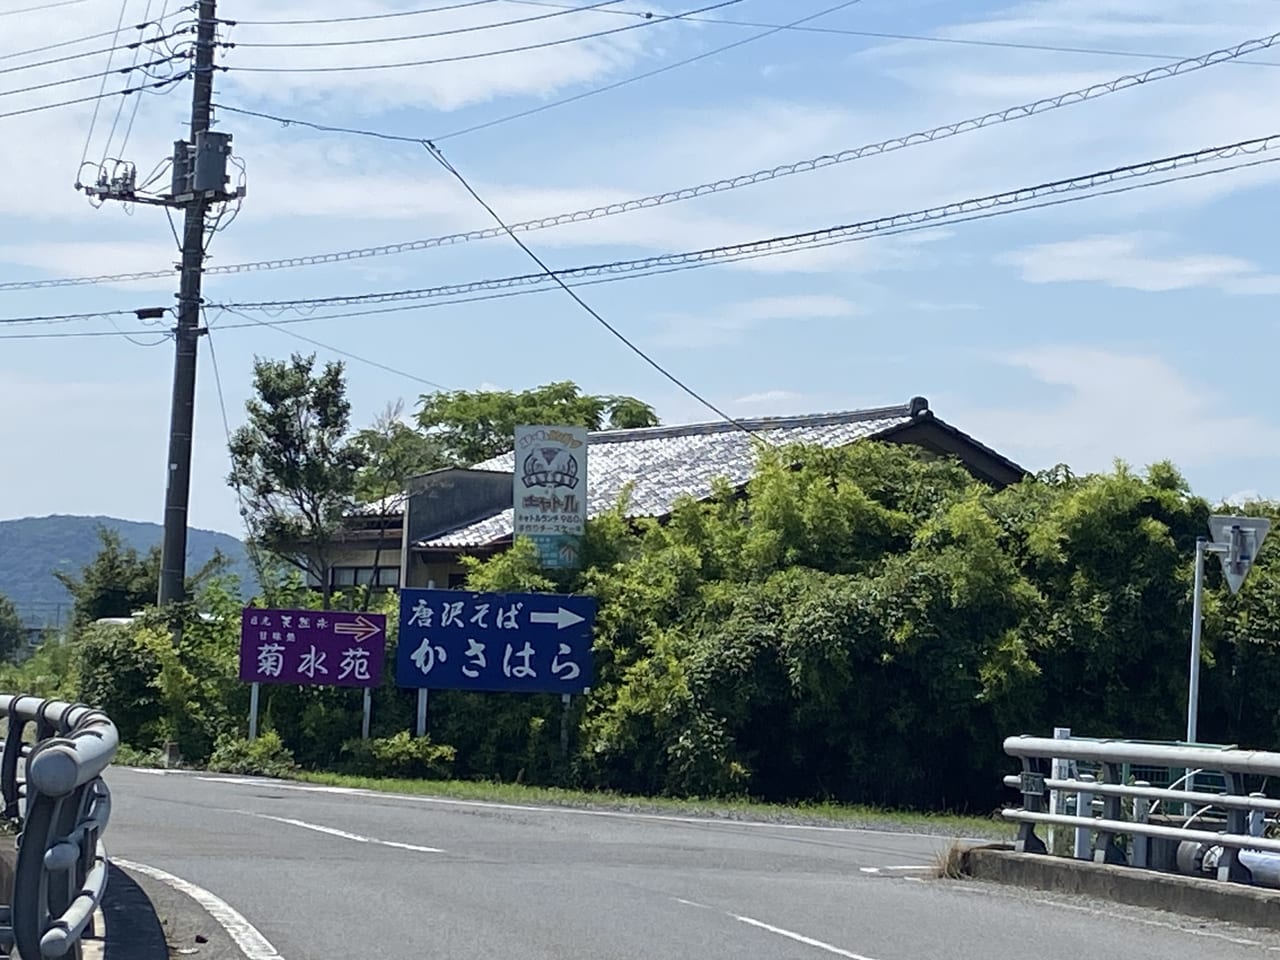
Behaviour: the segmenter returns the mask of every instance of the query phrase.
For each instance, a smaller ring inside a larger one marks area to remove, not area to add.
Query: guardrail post
[[[1258,809],[1253,809],[1248,812],[1248,832],[1250,836],[1260,837],[1264,834],[1265,828],[1265,811]],[[1266,799],[1266,793],[1254,792],[1248,795],[1254,799]]]
[[[1022,761],[1021,790],[1023,797],[1024,809],[1034,812],[1040,812],[1044,810],[1045,776],[1035,768],[1038,764],[1037,758],[1023,757]],[[1046,844],[1035,834],[1035,824],[1028,822],[1020,824],[1014,850],[1018,852],[1041,854],[1047,853]]]
[[[1134,834],[1132,841],[1132,866],[1146,868],[1150,866],[1150,837],[1140,834]],[[1133,821],[1138,824],[1145,824],[1149,822],[1151,803],[1151,799],[1146,797],[1135,797],[1133,803]],[[1133,785],[1142,788],[1150,787],[1150,782],[1139,780]]]
[[[1093,855],[1094,863],[1124,863],[1127,859],[1116,843],[1116,834],[1111,831],[1099,829],[1096,834]],[[1122,798],[1118,796],[1106,794],[1103,799],[1103,819],[1111,821],[1121,821],[1123,816]],[[1114,762],[1103,762],[1104,780],[1107,784],[1119,784],[1123,782],[1123,764]]]
[[[1239,862],[1239,848],[1232,846],[1225,846],[1217,864],[1217,880],[1224,882],[1238,882],[1249,883],[1251,879],[1250,872]],[[1244,834],[1248,829],[1248,812],[1234,807],[1227,810],[1227,834]],[[1243,777],[1236,773],[1224,772],[1225,786],[1224,794],[1237,795],[1243,794]]]
[[[1092,830],[1086,827],[1077,827],[1075,831],[1073,855],[1076,859],[1085,860],[1091,859],[1091,852]],[[1076,811],[1076,816],[1092,817],[1093,793],[1081,791],[1077,794]],[[1091,774],[1080,774],[1079,779],[1084,782],[1093,783],[1096,778]]]

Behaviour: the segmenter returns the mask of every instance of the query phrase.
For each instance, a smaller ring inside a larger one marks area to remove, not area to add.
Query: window
[[[385,588],[393,588],[399,586],[399,568],[395,566],[363,567],[352,567],[336,566],[330,569],[331,585],[336,589],[343,589],[356,586],[375,586]],[[313,586],[318,585],[312,581]]]
[[[466,578],[466,573],[450,573],[448,579],[448,590],[460,589],[465,586]]]

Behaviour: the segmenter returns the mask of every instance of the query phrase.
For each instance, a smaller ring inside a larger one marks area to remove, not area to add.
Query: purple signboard
[[[240,655],[240,679],[248,682],[330,686],[375,687],[381,683],[386,641],[386,615],[360,612],[301,610],[269,610],[249,608],[243,610]]]

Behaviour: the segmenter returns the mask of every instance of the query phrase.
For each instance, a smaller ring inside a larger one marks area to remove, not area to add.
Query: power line
[[[115,35],[116,31],[107,30],[103,32],[84,36],[69,40],[57,42],[19,51],[0,54],[0,61],[41,53],[60,48],[101,39]]]
[[[133,108],[119,148],[119,152],[122,156],[126,149],[141,106],[142,97],[137,97],[134,101]],[[169,0],[163,0],[159,20],[163,21],[166,14]],[[157,44],[177,34],[171,34],[149,42]],[[151,0],[147,0],[147,5],[144,17],[150,10]],[[102,161],[105,166],[106,160],[106,149],[105,147]],[[123,98],[120,102],[120,107],[123,108],[124,101]],[[111,142],[108,138],[108,147]]]
[[[693,251],[587,265],[555,271],[556,281],[609,274],[632,274],[693,264],[704,265],[809,248],[831,242],[844,242],[930,222],[939,222],[996,208],[1022,205],[1043,196],[1092,190],[1109,184],[1245,154],[1256,154],[1280,146],[1280,133],[1123,166],[969,199],[858,222],[753,241],[700,249]],[[308,309],[409,301],[544,284],[547,279],[542,272],[459,284],[385,292],[326,297],[218,304],[222,306],[243,310]]]
[[[507,225],[496,211],[478,193],[467,180],[445,157],[438,147],[429,143],[425,147],[436,160],[492,218],[521,250],[539,267],[543,274],[554,282],[588,314],[618,340],[653,369],[690,397],[704,406],[722,419],[749,434],[754,432],[691,387],[660,364],[593,308],[554,271]]]
[[[687,66],[771,36],[783,30],[796,27],[855,5],[861,0],[844,0],[834,5],[814,13],[796,19],[780,27],[767,29],[758,34],[712,48],[706,51],[600,86],[550,102],[477,124],[432,137],[433,142],[439,142],[528,117],[601,94]],[[676,15],[682,19],[690,14]]]
[[[1162,60],[1172,61],[1182,59],[1182,55],[1136,51],[1022,42],[936,36],[859,30],[847,28],[784,24],[691,15],[682,15],[680,19],[697,23],[750,28],[765,28],[826,35],[849,36],[864,38],[1032,51]],[[508,0],[521,5],[564,9],[569,5],[545,0]],[[643,18],[648,15],[646,11],[608,9],[601,12],[613,15]],[[1243,65],[1280,67],[1278,62],[1249,60],[1237,62]]]
[[[101,78],[107,78],[116,74],[128,75],[136,70],[144,70],[185,58],[174,56],[168,56],[161,59],[139,65],[112,69],[93,74],[50,81],[21,88],[0,91],[0,97],[17,95]]]
[[[626,0],[599,0],[584,6],[567,6],[554,12],[521,18],[423,33],[378,38],[326,41],[256,42],[236,42],[230,45],[239,48],[316,48],[400,42],[435,38],[472,33],[547,20],[572,14],[596,11]]]
[[[228,25],[280,26],[289,25],[299,26],[374,21],[443,12],[453,10],[486,5],[503,0],[466,0],[468,1],[441,6],[378,14],[319,19],[318,18],[274,20],[251,20],[241,19],[220,21]]]
[[[0,113],[0,119],[24,115],[51,109],[97,101],[119,95],[128,95],[154,89],[160,89],[182,81],[192,74],[189,70],[173,77],[141,85],[89,96],[71,99]]]
[[[0,75],[28,69],[33,69],[81,59],[135,49],[145,45],[156,43],[173,38],[190,31],[183,29],[151,39],[142,39],[127,43],[80,53],[10,67],[0,68]],[[7,59],[12,55],[0,56],[0,60]]]
[[[230,69],[240,72],[304,74],[350,72],[382,70],[461,62],[550,48],[613,35],[644,28],[679,19],[678,14],[656,16],[643,22],[563,38],[501,49],[422,60],[389,63],[310,67],[235,67]],[[687,12],[698,13],[735,5],[743,0],[719,0],[715,3]]]
[[[416,382],[434,389],[445,391],[449,389],[443,385],[408,372],[356,354],[287,329],[255,317],[231,307],[217,307],[219,309],[243,318],[253,325],[273,329],[299,340],[346,358]],[[219,329],[237,329],[239,325],[227,326]]]
[[[85,0],[57,0],[57,2],[53,2],[17,9],[4,11],[0,11],[0,17],[33,12],[40,12],[51,9],[79,4],[85,2]]]
[[[1280,155],[1206,170],[1198,170],[1154,180],[1123,184],[1103,190],[1056,197],[1038,202],[990,209],[961,216],[952,215],[852,237],[839,237],[803,246],[798,245],[709,260],[683,262],[651,270],[593,276],[569,284],[575,288],[665,275],[671,273],[821,248],[828,246],[947,227],[954,224],[979,221],[1127,193],[1173,183],[1205,178],[1280,162]],[[239,330],[264,327],[279,329],[298,324],[408,312],[550,292],[555,288],[545,285],[478,293],[474,295],[407,302],[398,305],[338,313],[314,314],[218,325],[220,330]],[[66,339],[122,336],[121,331],[79,331],[75,332],[0,335],[0,340]],[[506,283],[506,279],[470,285],[480,290],[483,284]],[[213,308],[231,311],[231,305],[213,304]],[[569,271],[559,271],[563,278]]]
[[[99,98],[94,102],[94,106],[82,152],[82,157],[77,173],[77,182],[80,174],[86,164],[88,154],[102,105],[102,99],[105,93],[112,60],[118,45],[119,36],[122,29],[128,5],[128,0],[121,0],[120,10],[112,41],[112,47],[108,53],[107,72],[103,74],[99,90]]]
[[[769,29],[763,32],[645,72],[532,108],[431,138],[398,135],[364,129],[321,124],[295,118],[285,117],[215,103],[218,109],[274,121],[286,125],[298,125],[321,132],[350,134],[395,142],[405,142],[420,145],[427,139],[439,142],[526,117],[650,78],[768,37],[784,29],[806,23],[856,5],[862,0],[844,0],[834,5],[781,26]]]
[[[103,148],[101,163],[104,167],[127,100],[122,97],[117,103],[117,110]],[[134,50],[133,62],[128,72],[138,69],[138,60],[143,46],[139,44]],[[148,18],[153,0],[146,0],[146,7],[143,14],[144,18]],[[128,139],[126,134],[125,140],[120,149],[120,154],[123,155]],[[141,96],[134,100],[136,116],[136,108],[141,104]],[[127,1],[122,4],[122,18]],[[104,86],[106,82],[105,76],[103,82]],[[133,125],[130,121],[130,130]],[[107,67],[110,68],[110,60]]]
[[[628,200],[511,224],[511,229],[524,232],[606,217],[724,192],[919,145],[939,141],[1003,123],[1016,121],[1202,69],[1274,44],[1280,37],[1280,33],[1135,74],[1127,74],[1112,80],[917,132],[752,172]],[[503,230],[495,227],[337,252],[213,266],[207,272],[224,274],[283,269],[391,255],[502,236]],[[217,108],[285,123],[293,123],[330,132],[341,132],[424,145],[427,139],[332,127],[220,105]],[[77,278],[0,284],[0,290],[104,282],[103,278]],[[153,271],[118,275],[106,279],[116,282],[166,277],[168,272]]]
[[[0,325],[60,322],[68,322],[95,319],[103,319],[119,316],[134,316],[137,311],[129,310],[100,310],[84,313],[60,314],[37,316],[24,316],[5,318],[0,318]]]

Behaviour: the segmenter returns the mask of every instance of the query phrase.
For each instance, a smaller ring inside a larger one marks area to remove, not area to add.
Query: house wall
[[[438,589],[460,588],[465,574],[465,569],[455,557],[440,557],[436,556],[426,557],[420,554],[413,554],[406,579],[406,586],[410,588],[426,588],[432,585]]]

